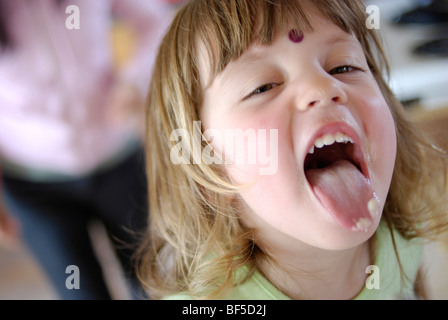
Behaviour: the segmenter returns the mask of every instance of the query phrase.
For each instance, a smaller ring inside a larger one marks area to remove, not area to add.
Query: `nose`
[[[339,81],[331,75],[326,73],[324,74],[317,74],[307,77],[307,79],[302,79],[299,84],[300,88],[297,95],[296,104],[296,108],[303,111],[312,107],[323,106],[327,106],[333,104],[345,104],[347,101],[347,95]]]

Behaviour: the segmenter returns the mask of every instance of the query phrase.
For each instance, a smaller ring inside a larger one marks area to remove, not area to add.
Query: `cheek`
[[[287,140],[286,130],[278,129],[278,146],[273,147],[272,140],[270,142],[270,151],[275,153],[270,153],[270,165],[262,165],[258,164],[253,166],[245,165],[241,165],[228,166],[227,168],[232,181],[247,186],[242,189],[240,195],[246,206],[244,221],[251,227],[259,227],[265,223],[278,229],[283,230],[289,230],[293,235],[293,230],[299,221],[303,221],[303,217],[297,213],[301,210],[312,209],[307,204],[309,194],[304,189],[305,182],[300,174],[295,157]]]
[[[223,151],[226,161],[226,166],[232,180],[240,184],[251,184],[256,182],[265,176],[272,176],[277,173],[279,165],[279,130],[274,128],[270,129],[256,129],[251,128],[244,130],[229,131],[225,135]]]
[[[389,108],[389,107],[382,96],[374,101],[369,123],[367,134],[372,137],[378,151],[376,152],[372,151],[372,156],[376,159],[380,157],[384,157],[386,163],[388,163],[393,166],[395,160],[397,144],[396,131],[394,120]]]
[[[384,162],[383,166],[384,174],[387,180],[387,188],[389,188],[393,173],[394,169],[397,150],[397,144],[396,131],[395,127],[394,120],[388,108],[387,109],[384,114],[383,121],[383,126],[384,130],[379,130],[380,137],[379,138],[382,142],[382,157],[384,157]]]
[[[211,135],[213,148],[222,155],[227,171],[234,182],[240,184],[251,184],[256,182],[263,176],[271,176],[277,174],[279,159],[279,136],[281,131],[278,124],[274,120],[269,122],[263,121],[256,121],[249,119],[238,119],[241,121],[220,121],[218,126],[203,132],[206,137]]]
[[[384,201],[387,195],[392,177],[394,168],[397,149],[397,141],[394,120],[387,104],[382,97],[376,99],[371,105],[370,111],[368,115],[368,121],[365,125],[367,134],[369,138],[369,142],[367,156],[367,162],[371,169],[371,177],[372,183],[380,199]]]

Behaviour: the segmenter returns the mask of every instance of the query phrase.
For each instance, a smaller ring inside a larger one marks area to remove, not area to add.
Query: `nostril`
[[[318,104],[319,104],[320,100],[314,100],[310,102],[309,101],[309,106],[312,107]],[[339,96],[336,96],[332,98],[331,101],[335,103],[339,103],[341,100]]]

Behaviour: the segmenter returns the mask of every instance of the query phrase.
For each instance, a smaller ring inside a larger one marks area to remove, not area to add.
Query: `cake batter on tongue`
[[[377,214],[378,206],[377,200],[369,179],[364,176],[353,163],[347,160],[339,160],[327,167],[319,169],[310,169],[306,171],[307,178],[316,196],[333,217],[341,226],[354,231],[366,231],[373,221],[372,216]]]

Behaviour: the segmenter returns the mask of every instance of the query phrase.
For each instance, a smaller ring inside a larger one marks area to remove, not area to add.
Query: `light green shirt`
[[[406,277],[402,277],[394,249],[390,232],[385,223],[382,222],[377,230],[376,241],[377,252],[374,265],[379,274],[374,277],[375,271],[366,272],[367,280],[370,286],[364,286],[363,290],[353,299],[358,300],[381,300],[411,298],[415,296],[413,288],[417,275],[422,257],[422,243],[418,239],[409,241],[404,239],[398,232],[394,231],[394,237],[405,276]],[[253,275],[246,281],[232,290],[226,300],[292,300],[271,283],[259,272],[255,271]],[[192,300],[192,297],[184,293],[167,296],[165,300]]]

